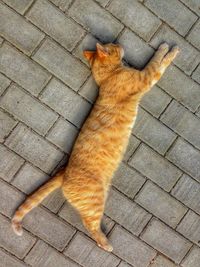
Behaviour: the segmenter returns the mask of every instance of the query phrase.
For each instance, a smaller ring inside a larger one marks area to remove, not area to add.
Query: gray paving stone
[[[188,141],[199,149],[200,149],[200,142],[199,138],[200,134],[200,119],[181,105],[175,101],[172,101],[166,110],[161,117],[161,119],[168,127],[172,129],[187,140]]]
[[[25,264],[12,256],[7,253],[1,249],[0,250],[0,255],[2,267],[26,267],[26,264]]]
[[[85,267],[95,266],[96,267],[100,267],[102,266],[107,267],[115,267],[119,264],[120,260],[117,257],[110,253],[106,252],[98,247],[95,243],[86,237],[79,233],[78,233],[70,243],[68,247],[64,252],[64,254],[74,260],[78,263]]]
[[[143,68],[153,55],[154,54],[154,50],[150,47],[140,38],[134,33],[127,29],[126,29],[120,37],[119,36],[118,42],[123,46],[125,53],[124,57],[128,63],[129,62],[132,65],[137,68]]]
[[[168,152],[166,157],[172,162],[180,168],[186,172],[199,181],[200,181],[200,152],[185,141],[183,141],[180,137],[173,146]]]
[[[11,85],[4,95],[0,101],[0,106],[19,119],[25,123],[39,133],[43,135],[47,132],[57,119],[58,115],[56,114],[51,110],[42,104],[26,93],[16,85]]]
[[[69,7],[73,1],[74,0],[50,0],[51,2],[57,6],[64,12],[66,12]]]
[[[163,223],[155,219],[153,219],[148,226],[141,236],[142,240],[143,240],[156,249],[177,263],[180,263],[183,258],[189,250],[192,244],[181,236],[178,233],[171,229]]]
[[[140,140],[135,137],[136,136],[131,135],[129,138],[129,140],[127,148],[125,154],[123,158],[124,161],[128,161],[129,159],[133,154],[135,150],[136,150],[140,143]]]
[[[49,195],[48,197],[43,200],[42,204],[47,208],[54,213],[57,213],[60,209],[63,204],[64,204],[65,200],[65,199],[60,189],[58,189],[56,190]]]
[[[192,249],[183,261],[181,265],[183,267],[199,267],[200,257],[200,248],[194,247]]]
[[[135,201],[147,210],[152,213],[157,217],[164,221],[165,223],[174,228],[175,228],[187,211],[187,209],[183,204],[179,202],[164,191],[149,181],[148,181],[139,193],[136,198]]]
[[[85,98],[91,103],[95,103],[96,100],[98,96],[99,92],[98,86],[97,85],[93,77],[91,75],[89,78],[80,90],[79,93],[79,94]]]
[[[27,194],[29,194],[36,190],[37,188],[49,179],[48,175],[43,172],[37,168],[26,162],[17,174],[12,182],[12,184],[23,192]]]
[[[10,84],[11,83],[10,80],[0,73],[0,96]]]
[[[41,32],[35,27],[34,26],[19,15],[14,12],[9,8],[1,3],[0,4],[0,29],[2,37],[3,37],[12,43],[25,53],[29,55],[31,54],[33,50],[34,50],[44,37],[44,34]]]
[[[62,150],[65,152],[70,153],[72,149],[74,143],[77,137],[78,133],[78,132],[77,128],[65,120],[61,118],[60,118],[53,127],[50,131],[47,136],[48,141],[49,140],[56,145]]]
[[[95,1],[99,3],[104,7],[108,4],[109,0],[97,0]]]
[[[21,14],[25,14],[24,13],[32,3],[34,1],[32,0],[19,0],[21,1],[17,0],[3,0],[5,3],[14,9]]]
[[[86,28],[95,36],[103,42],[112,42],[117,36],[122,29],[123,25],[110,15],[106,10],[102,9],[99,5],[94,2],[90,0],[80,1],[82,0],[78,0],[74,2],[72,6],[69,10],[69,15],[75,19],[75,20]]]
[[[125,230],[120,227],[121,226],[116,226],[112,232],[110,238],[111,241],[115,250],[112,252],[121,258],[135,267],[147,267],[152,259],[156,256],[156,252],[146,244],[129,233]]]
[[[165,73],[161,79],[157,84],[178,101],[188,108],[192,111],[194,111],[198,108],[200,100],[200,86],[182,72],[177,68],[174,66],[170,66]]]
[[[200,84],[200,64],[194,72],[192,76],[193,79]]]
[[[151,44],[156,48],[158,47],[160,43],[166,42],[171,45],[170,46],[174,45],[178,45],[180,47],[181,51],[177,57],[174,61],[174,63],[186,73],[189,74],[194,70],[200,61],[200,55],[198,51],[182,38],[182,37],[165,25],[163,25],[156,34],[151,41]]]
[[[183,203],[195,211],[199,214],[200,214],[200,184],[188,176],[184,174],[173,189],[172,191],[172,195],[174,196]]]
[[[25,230],[24,233],[22,236],[18,236],[15,234],[14,233],[11,227],[10,221],[4,217],[5,216],[0,215],[0,246],[4,248],[21,259],[24,257],[33,245],[35,243],[36,239],[29,234]]]
[[[176,136],[174,133],[163,124],[161,123],[156,119],[141,108],[139,108],[138,113],[138,115],[133,129],[133,133],[144,142],[148,144],[150,146],[155,150],[161,154],[164,155],[165,153],[173,142],[175,140]]]
[[[86,64],[88,67],[89,65],[89,63],[88,62],[83,55],[83,51],[86,50],[92,51],[94,50],[95,52],[96,48],[96,44],[97,42],[100,43],[94,36],[89,33],[83,38],[83,39],[81,43],[77,46],[73,53],[73,54]]]
[[[41,240],[39,240],[35,245],[28,255],[26,256],[25,261],[27,263],[31,265],[31,266],[44,267],[53,267],[57,266],[62,267],[60,266],[71,267],[76,267],[80,266],[65,257],[54,249],[49,246],[44,242]]]
[[[57,41],[63,46],[69,50],[71,51],[73,49],[84,33],[84,31],[80,26],[70,19],[68,18],[52,4],[45,0],[38,0],[30,10],[26,16],[26,17],[38,27]]]
[[[71,122],[77,126],[80,127],[87,116],[91,108],[91,105],[82,98],[59,81],[55,79],[53,79],[47,86],[40,99],[45,103],[64,117]]]
[[[158,256],[149,267],[179,267],[176,265],[172,262],[166,258],[160,255],[158,255]]]
[[[1,145],[0,146],[0,156],[1,154],[0,161],[0,177],[9,182],[13,177],[22,165],[24,162],[25,161],[13,152],[8,150],[5,146]]]
[[[125,163],[121,163],[113,178],[112,183],[115,187],[126,195],[131,198],[135,198],[134,197],[140,189],[145,182],[146,180],[145,178],[133,169],[132,169],[127,165]]]
[[[161,21],[155,16],[152,13],[136,0],[126,0],[122,2],[123,1],[117,0],[113,0],[115,1],[112,1],[108,8],[111,13],[123,22],[126,26],[130,27],[130,28],[144,39],[145,39],[147,42],[158,28],[161,23]]]
[[[42,45],[33,57],[33,59],[40,63],[40,64],[46,68],[56,76],[59,78],[73,89],[77,91],[89,75],[89,70],[82,64],[76,59],[69,54],[62,48],[55,43],[48,39],[47,39]]]
[[[12,133],[6,141],[6,145],[20,155],[47,173],[51,172],[52,169],[57,165],[64,155],[59,151],[52,145],[33,132],[25,126],[21,124],[19,124]]]
[[[166,191],[170,191],[180,176],[181,175],[181,171],[179,170],[168,161],[156,153],[146,146],[142,144],[137,150],[136,152],[131,159],[129,163],[129,164],[142,173],[142,174],[150,179],[156,183]]]
[[[89,235],[88,231],[86,229],[83,225],[81,218],[77,211],[66,201],[65,203],[59,212],[59,216],[75,227],[79,230],[83,232],[88,235]],[[106,234],[111,230],[114,225],[114,221],[105,215],[104,215],[102,219],[102,223],[101,224],[103,232]]]
[[[24,222],[23,225],[30,231],[57,249],[62,251],[72,237],[75,232],[75,229],[68,225],[64,223],[51,213],[39,207],[33,210],[24,218]]]
[[[144,108],[154,116],[158,118],[170,102],[172,98],[161,89],[157,86],[155,86],[146,94],[145,94],[140,103],[140,107],[141,106]]]
[[[112,218],[115,221],[134,234],[138,236],[142,231],[148,222],[151,218],[151,215],[142,208],[140,207],[135,203],[131,201],[120,193],[113,189],[111,189],[109,193],[107,201],[106,200],[105,214]]]
[[[200,246],[200,216],[199,216],[192,211],[190,210],[186,215],[177,228],[178,233],[179,232],[190,240],[195,243],[199,246]]]
[[[6,113],[0,110],[0,142],[3,142],[12,129],[13,129],[17,122],[11,117]]]
[[[8,217],[12,217],[15,211],[22,202],[24,199],[24,194],[16,190],[11,186],[7,183],[1,180],[0,181],[0,209],[1,213]]]
[[[198,17],[186,7],[180,1],[176,0],[170,0],[162,2],[158,0],[146,0],[145,5],[153,11],[159,17],[165,21],[173,28],[179,33],[184,36],[186,35],[186,34],[197,19]]]
[[[32,60],[21,53],[9,45],[7,44],[3,44],[3,45],[0,49],[0,71],[23,87],[27,90],[32,94],[34,95],[38,95],[42,89],[49,79],[50,75],[37,64],[32,61]]]
[[[180,0],[184,3],[195,12],[199,15],[200,15],[199,2],[199,0]]]
[[[126,263],[127,262],[122,261],[119,266],[120,267],[130,267],[132,266]]]
[[[193,45],[199,49],[200,49],[200,36],[199,38],[200,34],[200,20],[199,20],[192,29],[187,37],[187,40],[193,44]]]

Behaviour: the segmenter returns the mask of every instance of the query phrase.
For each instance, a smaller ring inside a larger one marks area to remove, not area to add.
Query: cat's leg
[[[101,222],[103,213],[103,211],[101,215],[87,216],[83,215],[82,218],[83,223],[86,228],[90,234],[93,239],[97,242],[98,246],[107,251],[110,252],[114,249],[113,248],[111,244],[109,244],[109,242],[107,238],[101,229]]]
[[[142,72],[143,72],[144,77],[146,84],[143,88],[144,91],[148,91],[154,84],[158,82],[158,81],[162,76],[167,68],[175,58],[179,52],[181,50],[176,46],[174,46],[169,52],[169,48],[167,44],[165,43],[163,44],[161,44],[153,57],[147,65]]]
[[[98,246],[102,248],[107,251],[112,252],[112,247],[109,243],[107,238],[101,229],[101,222],[104,210],[105,200],[105,191],[101,183],[97,183],[93,181],[93,183],[81,184],[77,183],[73,184],[67,181],[63,188],[63,192],[66,198],[69,202],[79,213],[81,217],[83,223],[85,227],[88,231],[93,239],[97,242]]]

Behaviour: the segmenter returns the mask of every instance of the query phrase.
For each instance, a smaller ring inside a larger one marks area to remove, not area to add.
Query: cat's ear
[[[89,61],[92,59],[95,53],[95,51],[83,51],[83,54],[85,58]]]
[[[96,45],[98,56],[101,58],[105,58],[109,55],[108,52],[105,47],[101,45],[98,43]]]

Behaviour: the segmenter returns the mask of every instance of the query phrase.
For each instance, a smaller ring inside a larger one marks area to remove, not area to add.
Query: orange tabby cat
[[[160,78],[168,66],[176,56],[179,50],[176,46],[168,53],[169,47],[165,42],[159,48],[147,66],[141,71],[123,66],[121,61],[123,56],[123,50],[121,46],[112,44],[103,45],[97,44],[97,51],[84,51],[84,55],[90,63],[95,80],[99,86],[99,96],[76,141],[67,167],[41,187],[34,193],[18,208],[12,220],[12,226],[16,234],[21,235],[22,231],[21,222],[24,216],[53,191],[58,188],[62,188],[63,193],[67,200],[77,209],[81,216],[83,223],[99,246],[108,251],[112,251],[112,247],[101,230],[100,224],[109,187],[113,174],[120,162],[127,146],[129,137],[136,118],[138,105],[141,98]]]

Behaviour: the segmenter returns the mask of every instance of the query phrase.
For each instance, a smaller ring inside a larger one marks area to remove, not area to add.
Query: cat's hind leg
[[[103,216],[105,200],[105,193],[104,188],[101,182],[96,182],[95,180],[91,180],[88,182],[84,182],[78,183],[77,181],[73,184],[67,181],[63,188],[63,192],[66,198],[69,202],[79,213],[81,217],[83,223],[85,227],[88,231],[93,239],[97,242],[98,246],[102,248],[107,251],[111,252],[113,249],[104,233],[102,232],[101,227],[101,221]]]

